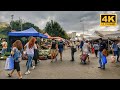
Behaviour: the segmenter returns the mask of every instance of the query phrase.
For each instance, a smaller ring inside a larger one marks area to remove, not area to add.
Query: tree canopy
[[[63,38],[67,39],[68,37],[67,33],[65,32],[58,22],[52,20],[48,22],[47,21],[45,28],[44,27],[45,32],[46,32],[51,36],[55,36],[55,37],[59,36]]]

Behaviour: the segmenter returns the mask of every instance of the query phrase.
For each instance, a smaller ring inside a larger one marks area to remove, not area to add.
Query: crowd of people
[[[81,57],[85,54],[87,55],[86,58],[89,63],[90,63],[89,55],[90,56],[91,54],[89,53],[95,52],[95,57],[98,58],[99,63],[99,67],[98,68],[105,70],[105,63],[103,63],[102,58],[105,57],[105,59],[108,55],[108,51],[107,53],[108,48],[106,43],[100,38],[99,40],[92,42],[91,42],[87,40],[75,41],[70,40],[64,41],[62,39],[59,41],[52,39],[52,40],[49,47],[51,50],[51,63],[55,61],[57,61],[57,55],[60,55],[60,60],[63,61],[63,52],[66,46],[71,48],[71,60],[69,61],[75,61],[74,54],[75,56],[75,52],[79,51],[81,55]],[[31,37],[29,41],[23,46],[22,41],[20,40],[16,40],[12,45],[11,55],[14,59],[14,70],[13,70],[7,75],[10,77],[11,77],[15,69],[17,72],[20,80],[21,78],[22,80],[22,76],[20,68],[20,62],[22,59],[22,54],[25,52],[28,58],[28,59],[26,63],[26,70],[25,75],[31,74],[30,73],[30,68],[35,69],[39,60],[39,56],[38,51],[39,53],[40,45],[38,43],[36,38],[35,37]],[[116,58],[116,62],[120,62],[119,60],[120,50],[120,43],[119,41],[115,41],[110,45],[112,52],[113,50],[113,54]],[[4,54],[7,50],[7,43],[4,38],[1,43],[2,45],[2,53],[0,54],[4,55]],[[47,42],[42,46],[46,46],[48,44]],[[33,59],[35,63],[34,65],[33,63]]]

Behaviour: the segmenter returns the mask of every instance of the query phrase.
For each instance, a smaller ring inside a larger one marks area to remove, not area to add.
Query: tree
[[[9,26],[8,24],[8,26],[4,28],[0,28],[0,34],[7,36],[8,32],[12,31],[11,30],[11,26],[12,28],[12,30],[21,31],[21,25],[20,20],[15,20],[17,21],[11,21]],[[22,23],[22,30],[24,30],[28,29],[32,27],[39,32],[41,33],[45,32],[43,30],[39,29],[39,27],[29,22],[25,22],[27,23]]]
[[[63,38],[67,39],[68,37],[67,33],[65,32],[58,22],[51,20],[49,23],[48,21],[44,29],[45,33],[46,32],[51,36],[55,36],[55,37],[59,36]]]

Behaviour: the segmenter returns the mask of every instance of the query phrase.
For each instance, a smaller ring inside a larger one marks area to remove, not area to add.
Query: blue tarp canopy
[[[32,27],[28,29],[23,31],[10,32],[9,31],[8,36],[19,36],[17,37],[21,36],[25,36],[23,37],[28,36],[32,36],[44,38],[49,38],[47,36],[38,32]]]

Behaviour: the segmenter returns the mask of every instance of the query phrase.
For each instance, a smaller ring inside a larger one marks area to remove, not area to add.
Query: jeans
[[[27,65],[27,72],[29,70],[32,64],[32,60],[34,55],[30,54],[28,54],[28,58]]]
[[[97,58],[98,50],[95,50],[95,54]]]
[[[119,61],[119,51],[114,51],[114,56],[117,56],[117,61]]]
[[[7,50],[7,49],[2,48],[2,50],[1,54],[4,55]]]
[[[102,63],[102,55],[103,57],[102,51],[100,51],[98,52],[99,58],[99,63],[101,68],[105,68],[105,64]]]
[[[71,49],[71,55],[73,62],[74,60],[74,54],[75,52],[73,50],[73,46]]]

